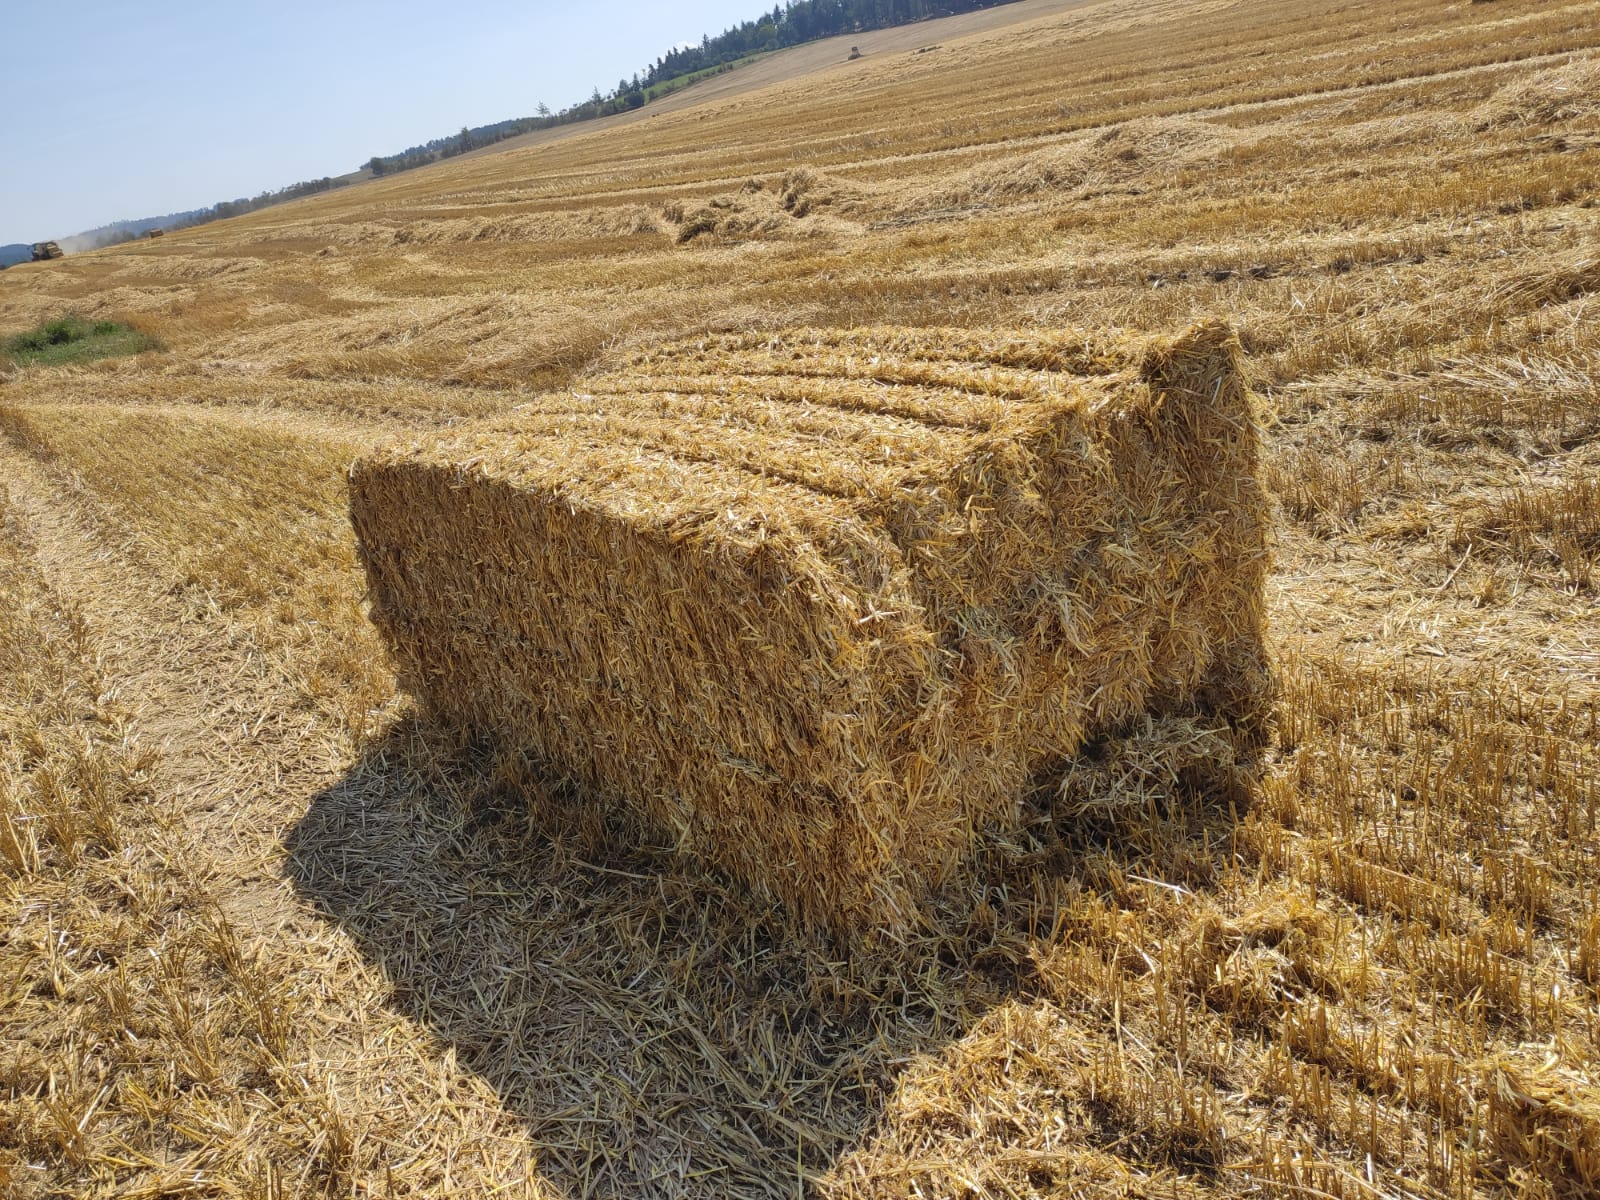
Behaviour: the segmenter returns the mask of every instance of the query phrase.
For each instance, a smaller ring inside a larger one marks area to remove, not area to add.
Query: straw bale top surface
[[[687,536],[710,521],[724,542],[759,541],[781,531],[835,541],[843,530],[870,541],[881,506],[914,491],[957,504],[966,498],[951,491],[951,472],[1075,414],[1093,412],[1133,381],[1139,370],[1138,343],[1074,332],[1029,337],[934,329],[715,336],[652,349],[617,371],[588,380],[571,392],[543,396],[499,418],[396,450],[389,460],[479,475],[628,520],[630,527]]]

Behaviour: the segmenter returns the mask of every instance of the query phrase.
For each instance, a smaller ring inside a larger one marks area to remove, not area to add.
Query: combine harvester
[[[1223,732],[1224,757],[1254,751],[1269,693],[1261,643],[1266,507],[1257,476],[1257,436],[1235,336],[1209,323],[1172,338],[891,330],[713,337],[646,352],[625,371],[356,464],[350,501],[379,629],[426,715],[518,746],[603,798],[623,798],[656,833],[850,943],[910,929],[932,889],[955,876],[985,832],[1015,829],[1029,787],[1058,776],[1089,741],[1163,719]]]
[[[41,262],[64,258],[64,253],[58,244],[52,241],[31,244],[31,262]]]

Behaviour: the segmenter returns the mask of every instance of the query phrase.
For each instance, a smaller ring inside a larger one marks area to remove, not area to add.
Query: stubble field
[[[64,315],[129,322],[165,348],[79,366],[0,366],[0,1191],[29,1196],[1587,1196],[1600,1187],[1600,92],[1600,2],[1549,0],[1106,0],[958,39],[929,22],[926,45],[543,145],[474,157],[141,243],[0,274],[0,336]],[[1207,315],[1235,323],[1255,374],[1275,518],[1269,618],[1279,692],[1271,749],[1249,805],[1215,803],[1116,761],[989,856],[973,894],[950,898],[895,973],[844,962],[528,762],[417,723],[368,622],[346,506],[345,469],[364,450],[570,387],[669,336],[863,325],[1174,330]]]

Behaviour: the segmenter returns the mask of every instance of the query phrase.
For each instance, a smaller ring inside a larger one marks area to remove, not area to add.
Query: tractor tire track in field
[[[112,1161],[118,1195],[210,1191],[255,1195],[325,1194],[313,1181],[383,1178],[390,1195],[485,1194],[489,1180],[521,1179],[531,1200],[553,1195],[538,1176],[525,1124],[453,1051],[441,1054],[426,1021],[412,1018],[356,939],[304,892],[304,871],[286,860],[288,836],[316,803],[339,810],[341,797],[360,805],[388,781],[382,774],[345,788],[350,756],[327,716],[299,688],[286,655],[223,608],[196,600],[197,588],[172,588],[122,544],[122,535],[70,472],[41,461],[0,434],[0,505],[14,522],[38,580],[68,617],[84,623],[86,658],[129,739],[148,749],[148,792],[132,801],[159,811],[159,823],[127,855],[157,862],[177,886],[160,942],[144,942],[128,988],[135,1003],[161,1013],[167,996],[190,1025],[142,1026],[143,1040],[104,1033],[117,1077],[136,1078],[147,1056],[165,1055],[183,1081],[187,1053],[209,1054],[221,1073],[193,1095],[213,1123],[199,1134],[161,1130]],[[342,883],[350,842],[337,840],[321,854],[302,833],[294,851],[314,862],[325,883]],[[175,1123],[188,1112],[189,1096],[174,1083],[173,1095],[155,1088]],[[364,1104],[366,1144],[350,1144],[345,1111]],[[81,1167],[69,1168],[60,1194],[110,1194],[80,1190]],[[380,1100],[356,1099],[367,1077],[384,1081]],[[9,1196],[5,1149],[0,1138],[0,1195]],[[326,1194],[355,1194],[357,1186],[328,1184]],[[0,1125],[6,1125],[8,1096],[0,1086]]]
[[[337,777],[337,761],[315,744],[322,738],[315,719],[293,724],[293,700],[272,656],[222,611],[168,588],[129,560],[96,523],[91,497],[73,495],[71,480],[0,437],[0,487],[29,532],[38,569],[54,594],[70,598],[92,633],[100,665],[114,695],[139,714],[134,729],[139,739],[158,752],[154,781],[181,821],[179,832],[197,875],[220,885],[218,899],[227,915],[245,928],[282,927],[292,903],[275,882],[279,828],[293,819],[284,805]]]

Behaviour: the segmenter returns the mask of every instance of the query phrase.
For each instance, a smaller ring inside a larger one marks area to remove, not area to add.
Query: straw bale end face
[[[788,906],[806,922],[852,939],[908,929],[928,891],[953,874],[983,832],[1015,821],[1027,781],[1070,762],[1085,741],[1157,715],[1211,717],[1245,747],[1258,735],[1268,692],[1260,642],[1265,510],[1256,475],[1256,435],[1235,337],[1221,324],[1204,324],[1172,339],[896,330],[722,336],[660,347],[574,393],[546,396],[507,415],[360,461],[351,471],[351,513],[369,579],[372,613],[408,687],[434,719],[470,727],[530,753],[604,798],[625,800],[655,832]]]

